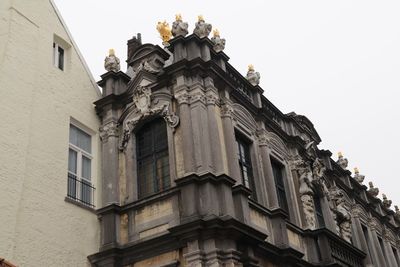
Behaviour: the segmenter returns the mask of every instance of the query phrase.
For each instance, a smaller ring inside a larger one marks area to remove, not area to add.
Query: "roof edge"
[[[56,13],[57,16],[68,36],[71,41],[72,45],[77,53],[78,57],[85,69],[94,88],[95,88],[96,94],[100,97],[102,94],[90,70],[83,56],[80,51],[71,34],[66,24],[61,15],[61,14],[53,0],[49,0],[49,1],[53,8]]]

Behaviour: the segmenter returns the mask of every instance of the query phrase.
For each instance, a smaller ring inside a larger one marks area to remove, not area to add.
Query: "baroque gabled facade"
[[[165,48],[151,44],[142,44],[140,35],[128,41],[127,73],[121,72],[118,67],[106,72],[99,83],[103,90],[103,97],[95,103],[102,125],[100,129],[102,141],[102,208],[97,210],[101,228],[100,252],[88,256],[93,266],[357,266],[400,266],[399,214],[390,210],[390,202],[378,200],[376,188],[368,189],[362,182],[364,177],[357,171],[354,177],[347,168],[347,160],[341,154],[337,161],[333,160],[331,152],[317,147],[321,140],[312,123],[304,116],[294,113],[284,114],[264,96],[262,88],[258,86],[260,76],[251,65],[245,78],[228,61],[228,57],[223,51],[225,42],[216,31],[212,39],[207,38],[212,28],[200,16],[193,34],[187,36],[187,23],[178,15],[172,29],[172,40],[168,23],[159,23],[157,28],[161,34]],[[116,62],[114,54],[105,60]]]

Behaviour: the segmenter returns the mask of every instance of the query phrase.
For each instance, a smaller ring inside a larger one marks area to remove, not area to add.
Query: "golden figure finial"
[[[220,37],[220,34],[218,29],[214,29],[213,32],[213,36],[216,37]]]
[[[198,15],[198,21],[204,21],[204,17],[202,15]]]
[[[115,52],[114,49],[110,48],[112,49],[109,49],[109,56],[115,56]]]
[[[175,15],[175,20],[178,21],[182,21],[182,15],[178,13],[178,14]]]
[[[249,66],[248,64],[248,71],[254,71],[254,67],[251,63]]]
[[[171,28],[170,28],[168,23],[164,20],[164,22],[158,22],[157,27],[156,27],[158,31],[160,34],[161,39],[163,40],[163,44],[166,45],[171,38],[172,37]]]
[[[343,157],[343,156],[342,152],[338,152],[338,156],[339,158],[342,157]]]
[[[359,173],[359,170],[356,166],[354,169],[354,173],[357,174]]]

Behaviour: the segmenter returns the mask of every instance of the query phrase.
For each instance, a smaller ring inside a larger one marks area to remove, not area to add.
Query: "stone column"
[[[187,92],[184,92],[176,96],[178,102],[179,108],[180,125],[182,132],[182,143],[183,147],[182,151],[183,153],[184,169],[185,173],[190,173],[194,172],[194,156],[193,152],[194,148],[192,134],[192,127],[190,111],[189,104],[189,96]]]
[[[270,158],[270,150],[268,146],[268,139],[267,134],[265,130],[258,133],[260,150],[261,157],[262,163],[262,169],[264,174],[264,178],[266,185],[267,193],[268,207],[271,209],[279,208],[279,203],[275,184],[275,180],[273,174],[272,166]]]
[[[236,139],[235,134],[232,118],[233,109],[230,103],[225,103],[221,108],[221,116],[222,120],[226,151],[228,167],[229,176],[234,179],[235,179],[237,183],[242,184],[241,176],[238,162],[237,149]]]
[[[359,217],[359,213],[353,211],[352,216],[352,232],[353,240],[355,244],[355,246],[363,251],[367,254],[365,260],[364,258],[364,262],[365,266],[370,267],[368,266],[373,266],[373,264],[371,260],[368,246],[367,241],[365,238],[362,227]]]
[[[200,248],[199,240],[193,240],[187,242],[187,253],[183,255],[187,262],[188,266],[193,267],[203,267],[203,253]]]
[[[115,121],[111,121],[104,124],[100,129],[100,137],[102,141],[102,207],[115,203],[119,203],[119,178],[118,173],[119,169],[118,158],[118,133],[117,124]]]
[[[368,234],[371,245],[370,248],[371,254],[371,258],[374,259],[374,265],[377,267],[385,267],[386,265],[385,259],[376,233],[376,228],[375,223],[370,223],[368,230]]]
[[[397,264],[395,256],[391,246],[390,239],[387,235],[383,234],[383,240],[384,252],[386,260],[389,266],[397,266]]]

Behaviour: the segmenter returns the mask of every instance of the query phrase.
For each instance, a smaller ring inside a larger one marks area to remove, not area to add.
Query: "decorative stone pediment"
[[[152,93],[150,88],[146,86],[139,85],[133,92],[133,110],[128,114],[124,120],[122,127],[122,135],[120,136],[120,140],[119,149],[124,151],[134,129],[141,123],[154,117],[158,116],[163,118],[166,122],[169,127],[175,128],[179,123],[179,117],[170,111],[170,107],[169,103],[165,103],[156,105],[153,105],[152,100]]]

